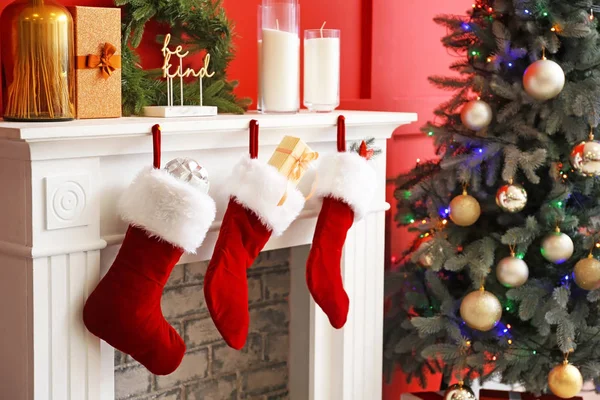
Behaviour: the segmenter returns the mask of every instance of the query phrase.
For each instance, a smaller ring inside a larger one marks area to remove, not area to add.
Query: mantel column
[[[385,140],[379,140],[376,145],[384,151],[374,162],[380,179],[371,212],[362,221],[355,223],[348,233],[343,252],[342,265],[342,275],[345,289],[350,299],[350,308],[346,324],[340,331],[332,328],[327,317],[310,296],[306,288],[305,267],[309,245],[292,249],[291,268],[291,312],[293,316],[290,327],[291,343],[290,366],[290,395],[292,400],[381,400],[382,388],[383,325],[384,291],[385,213],[390,206],[385,202]],[[306,352],[307,345],[310,350]]]
[[[102,368],[100,340],[86,330],[82,321],[82,309],[86,298],[96,285],[100,276],[100,250],[107,246],[100,236],[99,188],[100,182],[99,158],[60,159],[37,161],[29,160],[28,142],[2,143],[0,155],[0,179],[10,196],[2,197],[0,203],[3,215],[0,226],[0,291],[3,295],[0,313],[3,321],[0,366],[0,394],[14,400],[101,400]]]

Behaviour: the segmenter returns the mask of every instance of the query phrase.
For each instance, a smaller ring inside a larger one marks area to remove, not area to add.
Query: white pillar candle
[[[316,38],[306,38],[304,42],[304,103],[310,110],[319,111],[333,111],[339,104],[340,68],[340,37],[318,37]]]
[[[262,66],[261,70],[262,78],[262,101],[261,105],[263,112],[297,112],[299,108],[299,93],[300,41],[298,35],[290,32],[264,28],[262,32]]]

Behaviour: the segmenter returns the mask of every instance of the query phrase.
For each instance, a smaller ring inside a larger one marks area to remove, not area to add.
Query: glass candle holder
[[[323,112],[330,112],[334,110],[339,106],[340,100],[340,30],[334,29],[311,29],[305,30],[304,41],[304,104],[310,111]]]
[[[5,8],[0,18],[0,42],[2,58],[3,114],[4,120],[21,121],[61,121],[75,118],[74,95],[74,61],[73,20],[67,9],[50,0],[17,0]]]
[[[258,7],[257,19],[258,25],[257,35],[258,41],[257,51],[258,49],[258,80],[257,111],[262,113],[262,76],[263,78],[262,69],[262,12],[262,7],[260,4]]]
[[[262,5],[261,22],[261,28],[259,32],[259,94],[258,107],[262,113],[294,113],[298,112],[300,104],[299,96],[300,68],[299,7],[297,0],[289,0],[277,3],[265,0]]]

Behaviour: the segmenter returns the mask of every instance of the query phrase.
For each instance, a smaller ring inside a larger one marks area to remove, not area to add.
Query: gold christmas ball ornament
[[[495,327],[502,317],[502,307],[500,302],[495,295],[483,289],[469,293],[462,301],[460,308],[460,313],[461,317],[469,327],[481,331],[488,331]]]
[[[526,92],[533,98],[540,101],[548,100],[557,96],[562,90],[565,84],[565,75],[560,65],[553,61],[546,59],[541,59],[531,64],[526,70],[523,77],[523,85]]]
[[[553,394],[561,398],[566,399],[572,398],[581,392],[583,385],[583,378],[577,367],[576,367],[566,362],[553,368],[548,376],[548,384]]]
[[[527,202],[527,193],[525,189],[520,185],[516,184],[508,184],[503,186],[497,191],[496,198],[496,203],[503,211],[512,213],[516,213],[522,210],[526,206]]]
[[[574,146],[570,155],[570,162],[574,169],[580,174],[586,176],[591,176],[595,177],[600,176],[600,142],[592,139],[592,140],[582,142]]]
[[[556,264],[560,264],[566,261],[572,256],[574,249],[573,242],[569,236],[557,230],[557,231],[550,234],[543,239],[541,247],[541,255],[547,260]]]
[[[449,207],[450,209],[450,218],[456,225],[464,227],[472,225],[477,221],[481,213],[480,205],[476,199],[465,192],[463,194],[455,197],[450,203]]]
[[[444,400],[477,400],[475,395],[471,388],[463,384],[459,383],[450,386],[444,393]]]
[[[461,122],[469,129],[476,131],[480,130],[488,126],[492,122],[493,114],[491,107],[485,102],[481,100],[471,100],[461,109]]]
[[[496,268],[496,275],[499,282],[506,287],[513,288],[520,287],[527,281],[529,274],[529,270],[527,265],[523,260],[518,258],[513,255],[502,259],[498,264]]]
[[[594,290],[600,288],[600,262],[591,255],[577,262],[574,268],[574,275],[576,284],[581,288],[585,290]]]

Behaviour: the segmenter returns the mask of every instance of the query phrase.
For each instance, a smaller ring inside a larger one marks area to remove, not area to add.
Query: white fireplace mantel
[[[222,115],[212,118],[182,118],[174,119],[130,118],[76,121],[63,123],[0,123],[0,397],[13,400],[114,400],[113,353],[110,347],[86,331],[80,318],[84,301],[113,260],[126,228],[115,213],[116,199],[138,171],[152,162],[151,125],[160,122],[163,134],[163,164],[175,157],[192,157],[209,170],[212,194],[217,202],[217,219],[197,255],[183,257],[181,263],[210,259],[227,200],[221,194],[233,165],[247,152],[249,120],[256,118],[260,125],[260,158],[266,161],[284,135],[299,136],[317,151],[323,153],[336,151],[336,116],[345,114],[348,141],[374,137],[383,154],[374,161],[380,183],[369,215],[349,232],[343,259],[343,279],[352,303],[347,325],[339,332],[331,328],[326,317],[310,298],[304,282],[304,266],[307,248],[312,239],[318,211],[310,200],[300,217],[282,237],[272,239],[264,250],[292,247],[292,270],[290,381],[290,397],[295,400],[375,400],[381,397],[383,310],[384,213],[389,207],[385,202],[385,143],[396,127],[416,121],[416,114],[345,111],[328,114],[266,115]],[[314,176],[309,173],[299,187],[307,194]]]

